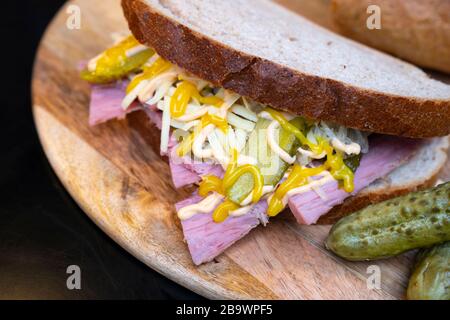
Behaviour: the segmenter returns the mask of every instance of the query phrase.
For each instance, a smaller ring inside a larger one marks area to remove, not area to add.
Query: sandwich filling
[[[202,174],[197,195],[203,198],[199,202],[184,206],[177,211],[181,220],[187,220],[199,214],[213,212],[212,216],[214,223],[221,223],[232,217],[239,217],[248,214],[264,200],[266,204],[266,216],[273,217],[283,211],[293,197],[313,191],[324,201],[329,196],[323,186],[331,182],[337,183],[340,189],[350,195],[355,189],[354,178],[362,157],[369,152],[368,133],[320,121],[316,121],[276,110],[216,86],[192,75],[159,56],[154,50],[140,44],[133,36],[129,36],[90,61],[82,72],[82,77],[92,83],[107,83],[125,78],[129,79],[121,106],[124,114],[132,108],[137,101],[148,109],[161,114],[161,153],[169,156],[171,162],[187,166],[202,164],[218,168],[214,174]]]

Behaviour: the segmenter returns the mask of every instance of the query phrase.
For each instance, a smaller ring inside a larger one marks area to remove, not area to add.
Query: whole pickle
[[[397,255],[408,250],[425,247],[450,240],[450,208],[449,204],[450,194],[450,182],[428,190],[413,193],[370,206],[362,210],[344,218],[334,225],[330,232],[326,241],[326,247],[342,258],[354,261],[369,260],[385,258]]]
[[[450,300],[450,241],[443,244],[429,249],[422,250],[418,255],[418,259],[410,279],[407,291],[407,298],[411,300]]]

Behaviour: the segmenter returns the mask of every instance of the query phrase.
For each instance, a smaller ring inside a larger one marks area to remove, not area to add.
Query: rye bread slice
[[[139,41],[153,48],[164,58],[201,78],[270,106],[314,119],[329,121],[348,127],[366,131],[410,137],[427,137],[450,135],[450,86],[430,78],[418,68],[375,50],[339,36],[267,0],[122,0],[123,9],[131,30]]]

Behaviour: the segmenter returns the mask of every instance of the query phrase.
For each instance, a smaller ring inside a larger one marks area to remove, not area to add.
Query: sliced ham
[[[180,164],[175,161],[174,161],[172,157],[169,157],[169,165],[170,167],[172,180],[174,185],[176,189],[189,185],[200,182],[201,178],[198,174],[188,169],[182,164]]]
[[[144,105],[145,107],[144,109],[151,122],[160,130],[161,130],[162,126],[162,112],[157,109],[156,106],[150,105]]]
[[[262,222],[266,224],[268,219],[266,215],[267,205],[267,201],[263,200],[254,206],[248,214],[238,217],[230,217],[222,223],[215,223],[212,218],[212,212],[207,214],[198,214],[187,220],[181,222],[185,239],[187,243],[193,262],[197,265],[211,261],[229,247],[248,233]],[[199,195],[195,195],[183,201],[176,204],[177,211],[186,206],[200,202],[202,199]]]
[[[385,176],[413,155],[420,145],[422,141],[410,139],[390,136],[383,136],[377,135],[370,138],[370,149],[368,153],[363,156],[359,167],[355,173],[354,181],[355,185],[354,193],[350,194],[339,188],[337,181],[330,182],[321,187],[326,196],[326,200],[322,199],[315,191],[310,191],[305,193],[292,196],[289,200],[289,207],[299,223],[308,225],[316,223],[318,219],[329,211],[335,206],[341,204],[347,198],[357,193],[376,180]]]
[[[179,145],[173,142],[173,138],[171,139],[172,143],[169,153],[169,161],[173,183],[176,188],[180,188],[191,184],[200,182],[202,177],[206,175],[213,175],[222,178],[224,173],[223,169],[220,165],[207,162],[202,162],[193,160],[189,157],[185,157],[181,158],[176,154],[176,149]]]
[[[224,171],[221,165],[211,163],[207,162],[194,162],[189,160],[191,159],[187,159],[184,163],[185,168],[194,172],[201,177],[207,175],[213,175],[222,178],[224,174]]]
[[[104,85],[92,85],[89,116],[89,124],[92,126],[114,119],[122,119],[129,113],[140,109],[140,103],[134,102],[125,112],[121,105],[123,99],[126,93],[127,81],[119,81],[112,84]]]

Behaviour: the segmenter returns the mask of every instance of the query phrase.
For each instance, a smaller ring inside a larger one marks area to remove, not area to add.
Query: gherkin
[[[450,300],[450,242],[445,243],[419,252],[417,262],[411,275],[407,292],[407,298],[411,300]]]
[[[326,247],[342,258],[353,261],[370,260],[391,257],[412,249],[426,247],[446,241],[450,241],[450,182],[428,190],[413,193],[370,206],[342,219],[333,226],[326,241]]]
[[[94,70],[89,70],[88,67],[81,71],[81,77],[88,82],[99,84],[111,82],[118,80],[126,76],[132,72],[137,71],[143,66],[154,53],[153,49],[146,49],[127,57],[127,51],[140,45],[138,41],[132,36],[130,36],[97,56]]]

